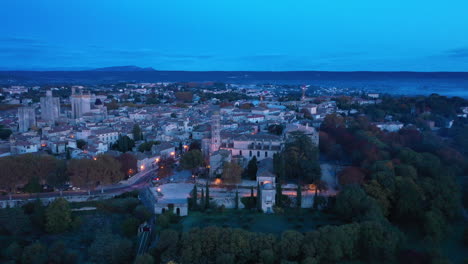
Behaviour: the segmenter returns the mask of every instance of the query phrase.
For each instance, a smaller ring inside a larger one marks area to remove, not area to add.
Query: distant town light
[[[222,182],[220,178],[217,178],[215,181],[216,186],[217,185],[221,184],[221,182]]]
[[[141,170],[144,170],[145,168],[144,164],[143,166],[142,164],[140,167]]]
[[[161,192],[161,188],[157,188],[157,191],[160,192]]]
[[[156,157],[155,162],[159,162],[160,160],[161,159],[157,158]]]
[[[97,158],[98,157],[93,157],[93,161],[94,159],[96,162]]]
[[[188,149],[188,146],[186,145],[183,146],[184,149]]]

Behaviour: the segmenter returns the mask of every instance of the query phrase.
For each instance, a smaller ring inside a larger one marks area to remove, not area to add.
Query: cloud
[[[468,56],[468,47],[464,47],[466,48],[460,48],[448,50],[447,53],[449,57],[460,58],[467,58]]]

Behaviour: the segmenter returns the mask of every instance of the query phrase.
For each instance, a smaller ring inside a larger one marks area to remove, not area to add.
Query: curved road
[[[37,193],[29,194],[30,193],[12,194],[11,196],[11,200],[25,200],[39,198],[48,198],[64,196],[70,197],[71,196],[76,196],[91,195],[95,196],[113,194],[119,194],[130,191],[137,190],[149,185],[152,173],[154,169],[149,170],[141,172],[136,174],[130,179],[133,183],[129,183],[121,182],[122,183],[107,186],[103,186],[102,189],[98,187],[88,193],[88,190],[64,191],[62,193],[58,192]],[[0,195],[0,200],[10,200],[10,195]],[[137,177],[136,180],[131,180],[135,178],[133,177]]]

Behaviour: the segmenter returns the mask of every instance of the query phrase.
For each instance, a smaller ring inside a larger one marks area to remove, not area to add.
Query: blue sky
[[[468,0],[435,1],[431,0],[378,0],[164,0],[0,0],[0,69],[76,69],[123,65],[134,65],[162,70],[312,70],[345,71],[369,70],[378,71],[468,71]]]

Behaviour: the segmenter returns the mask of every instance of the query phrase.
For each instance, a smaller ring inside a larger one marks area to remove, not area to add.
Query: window
[[[260,157],[260,151],[257,151],[257,157]]]
[[[252,157],[252,151],[249,151],[249,156]]]
[[[239,155],[243,156],[242,155],[242,150],[240,150],[239,153]]]
[[[268,153],[269,152],[265,151],[265,157],[268,157]]]

